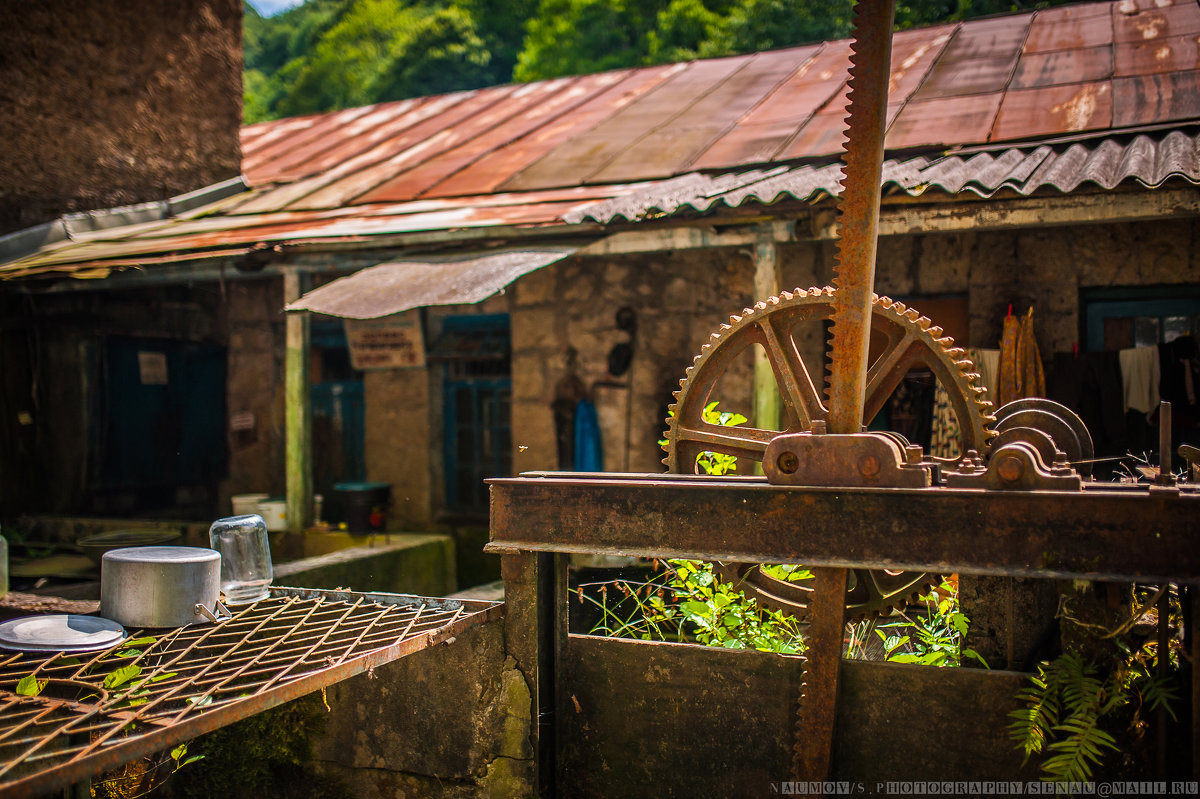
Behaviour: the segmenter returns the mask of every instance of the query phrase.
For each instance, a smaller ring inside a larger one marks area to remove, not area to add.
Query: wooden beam
[[[771,363],[763,347],[754,347],[754,379],[753,388],[754,426],[761,429],[780,430],[782,396],[775,379]],[[763,231],[754,251],[754,301],[764,301],[779,294],[783,290],[781,268],[777,245],[770,231]],[[761,464],[755,462],[755,473],[761,474]]]
[[[879,236],[890,236],[1093,224],[1193,217],[1200,215],[1200,191],[1194,187],[1137,192],[1112,192],[1004,199],[946,202],[919,204],[907,199],[885,203],[880,212]],[[811,220],[811,236],[816,240],[835,239],[836,215],[831,207],[815,210]]]
[[[309,315],[303,312],[286,314],[285,406],[286,444],[286,511],[289,533],[301,533],[311,522],[312,498],[311,398],[309,367],[310,349]],[[304,289],[302,281],[306,279],[297,271],[284,272],[284,302],[289,303],[299,299]]]
[[[757,246],[761,240],[776,242],[794,241],[794,222],[787,220],[774,220],[764,223],[750,224],[719,232],[713,227],[700,227],[692,226],[640,231],[636,230],[616,233],[577,251],[576,256],[592,256],[615,255],[719,247],[732,247]]]

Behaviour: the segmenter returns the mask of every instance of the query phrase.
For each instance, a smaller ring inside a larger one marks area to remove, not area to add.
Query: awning
[[[307,311],[333,316],[360,319],[377,318],[424,306],[477,303],[495,294],[521,276],[566,258],[578,250],[579,246],[548,246],[505,250],[466,256],[433,256],[379,264],[317,288],[286,307],[287,311]]]

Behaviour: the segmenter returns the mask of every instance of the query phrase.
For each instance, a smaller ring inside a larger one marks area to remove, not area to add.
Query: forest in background
[[[244,19],[245,123],[481,87],[780,48],[848,36],[853,0],[310,0],[275,16],[263,17],[247,2]],[[1059,5],[1069,0],[897,0],[896,29]]]

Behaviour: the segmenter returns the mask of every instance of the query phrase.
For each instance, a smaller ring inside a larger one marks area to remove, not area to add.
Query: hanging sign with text
[[[348,318],[344,320],[346,336],[354,369],[363,370],[423,367],[426,361],[419,311],[415,310],[376,319],[358,320]]]

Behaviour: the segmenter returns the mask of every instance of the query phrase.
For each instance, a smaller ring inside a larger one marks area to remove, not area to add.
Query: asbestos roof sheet
[[[477,303],[491,296],[522,276],[568,257],[576,251],[578,247],[544,247],[504,250],[454,258],[410,259],[376,265],[334,281],[310,292],[286,307],[286,311],[307,311],[333,316],[357,319],[373,319],[425,306]]]
[[[243,133],[245,175],[262,191],[243,212],[318,210],[431,198],[657,180],[700,170],[728,171],[757,166],[836,157],[843,143],[848,40],[801,47],[462,92],[247,126]],[[1200,6],[1193,0],[1119,0],[1088,3],[899,32],[894,36],[886,145],[890,151],[1028,142],[1074,134],[1200,119]]]
[[[952,196],[966,191],[987,198],[1006,191],[1025,196],[1046,188],[1068,193],[1087,185],[1109,190],[1130,179],[1152,189],[1173,178],[1200,184],[1200,132],[1172,131],[1160,136],[1138,135],[1121,142],[1113,137],[1053,147],[1048,145],[990,150],[972,154],[885,160],[883,167],[884,194],[901,192],[913,197],[939,191]],[[689,212],[704,213],[724,207],[734,208],[751,201],[767,205],[784,200],[811,201],[838,193],[843,171],[840,162],[821,166],[803,165],[754,170],[716,176],[696,173],[682,176],[566,213],[565,221],[609,223],[619,220],[633,221]]]

